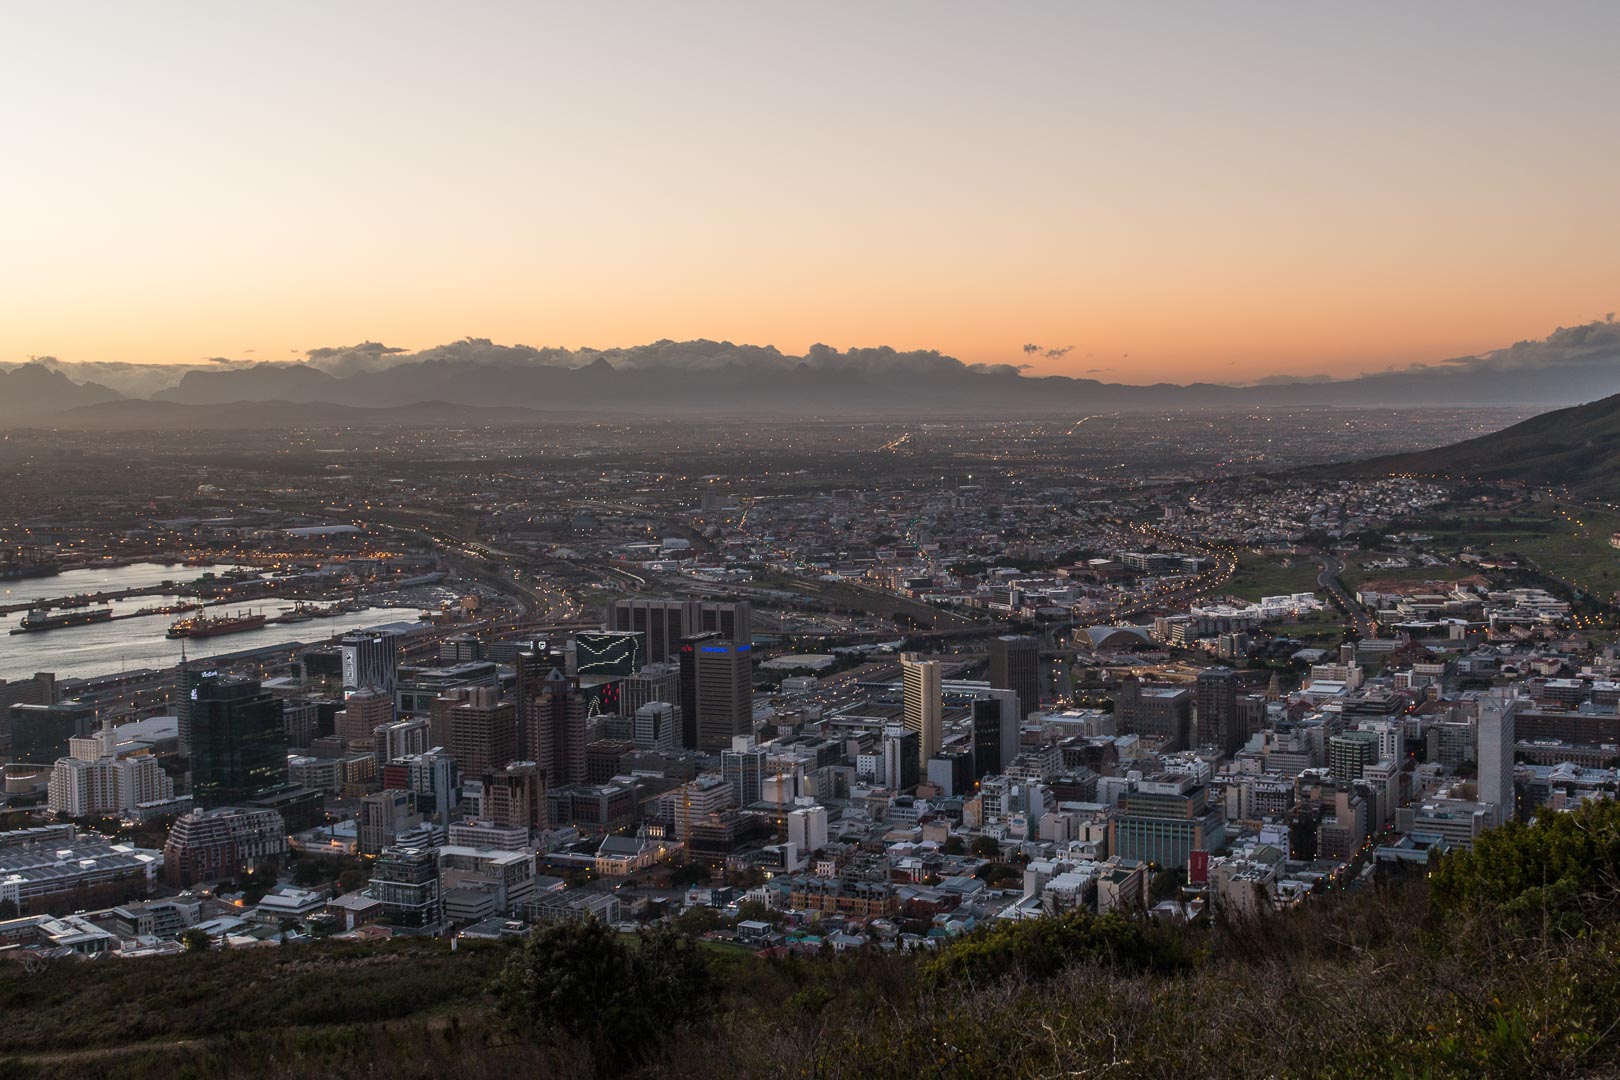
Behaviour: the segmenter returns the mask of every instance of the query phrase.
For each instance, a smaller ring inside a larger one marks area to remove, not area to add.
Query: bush
[[[1439,913],[1449,915],[1466,911],[1489,912],[1498,919],[1525,928],[1540,924],[1552,929],[1578,930],[1620,898],[1620,803],[1606,801],[1587,804],[1572,812],[1543,811],[1530,826],[1514,821],[1480,836],[1471,850],[1445,856],[1434,875],[1432,895]]]
[[[924,976],[935,985],[965,980],[978,984],[1012,974],[1034,979],[1047,979],[1075,963],[1097,963],[1125,970],[1168,974],[1191,969],[1196,956],[1183,933],[1111,912],[1097,917],[1084,910],[1056,916],[1001,922],[951,943],[924,965]]]
[[[508,1021],[524,1035],[544,1041],[560,1034],[588,1046],[600,1069],[619,1069],[648,1055],[663,1032],[675,1031],[705,1019],[712,1009],[716,990],[706,955],[693,943],[670,930],[642,931],[631,946],[613,929],[596,920],[549,923],[530,933],[521,950],[510,958],[494,986],[499,1008]]]

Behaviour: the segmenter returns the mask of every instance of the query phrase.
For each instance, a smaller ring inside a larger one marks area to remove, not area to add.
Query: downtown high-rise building
[[[938,753],[942,741],[943,695],[941,665],[938,661],[920,660],[916,654],[904,654],[901,661],[903,689],[904,728],[918,735],[917,775],[925,775],[928,760]]]
[[[494,690],[480,687],[461,690],[464,700],[452,705],[446,712],[447,737],[444,745],[457,761],[464,776],[480,776],[501,769],[519,757],[519,730],[516,710],[512,702],[502,701]]]
[[[752,643],[751,604],[747,601],[665,600],[629,598],[615,601],[608,610],[608,630],[644,634],[646,648],[642,663],[660,663],[676,659],[683,639],[711,632],[744,645]]]
[[[195,805],[201,808],[238,805],[286,785],[288,777],[287,750],[281,701],[263,689],[257,680],[210,674],[199,679],[189,697],[192,746],[191,761],[191,785]]]
[[[389,631],[364,631],[347,634],[341,639],[340,646],[342,661],[342,686],[346,695],[358,690],[375,690],[393,697],[399,688],[399,635]]]
[[[1503,824],[1516,817],[1516,795],[1513,777],[1517,711],[1521,700],[1515,692],[1495,691],[1479,699],[1477,731],[1478,792],[1480,801],[1492,804],[1495,825]]]
[[[722,638],[701,640],[695,644],[694,665],[697,748],[711,751],[727,749],[735,737],[753,734],[752,650],[750,645]]]
[[[1030,636],[1002,635],[991,639],[989,645],[989,681],[993,688],[1014,691],[1018,697],[1018,717],[1020,722],[1040,707],[1039,639]]]
[[[1248,718],[1240,712],[1237,673],[1228,668],[1219,667],[1201,671],[1196,678],[1194,708],[1196,727],[1196,742],[1198,746],[1212,746],[1229,756],[1242,747],[1248,738]]]
[[[518,705],[521,724],[521,747],[525,759],[536,762],[552,788],[587,780],[586,752],[588,709],[586,697],[577,678],[565,675],[559,668],[552,667],[542,679],[526,678],[522,683]]]

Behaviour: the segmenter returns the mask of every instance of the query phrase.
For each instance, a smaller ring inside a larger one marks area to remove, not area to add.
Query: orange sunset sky
[[[524,344],[607,347],[703,336],[801,351],[810,344],[938,349],[968,361],[1023,362],[1026,342],[1072,351],[1035,369],[1128,382],[1253,379],[1276,373],[1345,375],[1489,350],[1620,308],[1619,4],[1437,4],[541,4],[35,5],[8,7],[0,40],[6,163],[0,171],[0,360],[190,362],[208,356],[277,359],[369,339],[415,349],[471,335]]]

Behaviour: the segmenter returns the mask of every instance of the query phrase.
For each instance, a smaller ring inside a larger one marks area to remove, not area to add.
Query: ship
[[[234,616],[210,616],[203,614],[177,621],[171,625],[166,634],[167,638],[203,638],[263,628],[267,621],[267,616],[243,611]]]
[[[0,581],[21,580],[42,577],[55,576],[61,573],[60,565],[52,558],[36,556],[25,551],[0,555]]]
[[[18,626],[10,631],[12,635],[78,626],[110,621],[114,614],[111,606],[97,609],[66,611],[55,613],[42,609],[31,610],[23,617]]]

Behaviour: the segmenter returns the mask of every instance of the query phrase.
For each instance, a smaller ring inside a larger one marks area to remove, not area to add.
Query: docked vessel
[[[55,576],[61,573],[60,567],[54,559],[46,557],[38,557],[26,552],[0,554],[0,581],[21,580],[42,577]]]
[[[243,611],[234,616],[212,616],[202,614],[177,621],[171,625],[166,635],[169,638],[204,638],[262,628],[267,622],[267,616]]]
[[[19,625],[10,631],[12,635],[50,630],[110,621],[114,615],[112,607],[94,609],[61,611],[54,613],[41,609],[32,610],[20,620]]]

